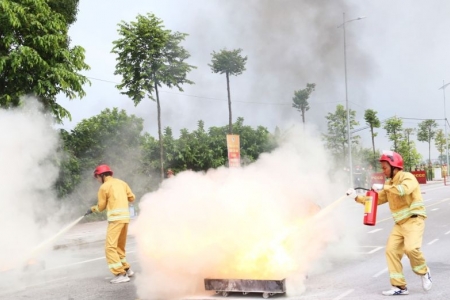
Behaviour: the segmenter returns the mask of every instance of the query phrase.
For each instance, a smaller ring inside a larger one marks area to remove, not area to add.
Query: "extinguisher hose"
[[[361,187],[357,187],[353,189],[357,190],[359,189],[360,190],[370,191],[370,189],[365,188]]]

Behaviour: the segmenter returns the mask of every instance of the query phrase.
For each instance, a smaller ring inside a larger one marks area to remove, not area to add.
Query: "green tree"
[[[386,130],[388,139],[392,142],[393,142],[393,151],[398,152],[398,146],[403,137],[402,132],[403,130],[402,125],[403,127],[403,122],[400,118],[394,117],[387,119],[386,121],[383,128]]]
[[[79,46],[69,47],[68,22],[65,16],[52,10],[47,1],[43,0],[0,0],[0,6],[0,107],[12,107],[20,105],[22,96],[29,95],[36,96],[46,109],[54,115],[57,121],[61,122],[65,118],[71,118],[70,113],[56,102],[56,96],[61,93],[71,99],[86,96],[82,86],[90,81],[78,72],[88,70],[89,66],[85,63],[84,49]]]
[[[328,129],[328,134],[324,134],[323,137],[326,143],[326,147],[331,151],[337,161],[345,161],[348,156],[348,142],[347,119],[347,111],[342,104],[337,105],[335,113],[330,113],[326,116]],[[349,112],[350,119],[349,122],[351,131],[359,123],[355,120],[356,112],[350,109]],[[359,136],[352,136],[351,139],[352,147],[359,144]]]
[[[402,156],[404,159],[405,166],[407,170],[411,171],[413,165],[416,165],[417,163],[414,158],[413,151],[415,148],[414,142],[411,139],[411,135],[415,134],[415,129],[411,128],[406,128],[405,127],[403,136],[404,138],[403,143],[401,143],[401,147],[398,148],[399,152]]]
[[[374,128],[380,128],[381,124],[380,120],[377,116],[377,112],[371,109],[367,109],[364,115],[364,119],[366,123],[369,127],[370,128],[372,145],[373,155],[371,162],[373,166],[377,156],[375,148],[375,138],[378,134],[374,132]]]
[[[173,32],[164,28],[161,20],[152,14],[147,14],[146,16],[138,15],[137,20],[130,23],[122,21],[119,25],[118,32],[121,38],[113,42],[114,46],[111,52],[118,55],[116,69],[114,74],[118,75],[122,75],[122,83],[116,86],[120,90],[126,90],[121,93],[129,96],[137,106],[146,95],[157,103],[158,134],[160,149],[160,171],[161,179],[164,179],[164,159],[163,140],[161,120],[161,106],[158,88],[164,85],[170,88],[175,87],[182,92],[181,84],[194,84],[185,77],[194,67],[184,61],[190,57],[190,53],[180,45],[187,35],[186,33]],[[155,94],[156,98],[152,96]]]
[[[159,141],[152,136],[148,133],[144,133],[142,137],[142,158],[141,163],[143,172],[147,177],[157,174],[160,178],[160,148]]]
[[[398,148],[397,150],[399,154],[403,157],[405,170],[407,170],[411,171],[413,167],[413,166],[417,166],[421,163],[422,157],[418,152],[414,142],[410,139],[408,140],[406,136],[398,142]]]
[[[272,142],[271,136],[268,130],[264,126],[259,126],[255,129],[250,126],[244,124],[244,118],[239,117],[234,125],[234,129],[236,133],[240,135],[241,158],[245,164],[247,164],[256,161],[261,153],[266,153],[271,151],[276,147]]]
[[[165,160],[164,165],[166,169],[171,168],[173,169],[172,165],[171,167],[171,162],[175,160],[175,153],[176,141],[173,135],[172,129],[170,127],[166,127],[164,130],[164,135],[163,140],[164,144]]]
[[[316,84],[312,83],[313,84],[307,83],[307,85],[305,89],[294,91],[293,103],[293,107],[295,108],[301,113],[303,125],[305,122],[305,112],[309,110],[310,109],[308,101],[310,95],[315,89]]]
[[[69,25],[73,24],[76,20],[76,17],[78,12],[78,8],[79,0],[48,0],[47,2],[51,9],[55,12],[61,14],[64,18],[67,24]]]
[[[59,199],[63,198],[73,192],[82,179],[81,176],[81,171],[80,164],[78,159],[70,148],[66,143],[62,143],[59,151],[60,157],[57,162],[59,166],[59,174],[57,179],[55,183],[55,189]],[[63,141],[68,141],[70,138],[70,133],[63,129],[60,129],[60,139]]]
[[[365,168],[369,164],[375,167],[378,165],[374,164],[374,156],[373,152],[371,148],[365,148],[356,146],[352,148],[352,157],[356,163],[356,165],[358,165]],[[379,157],[378,153],[375,154]]]
[[[73,153],[77,157],[81,160],[83,169],[93,169],[97,164],[106,163],[117,165],[126,165],[130,154],[133,154],[133,149],[137,148],[141,142],[141,133],[143,129],[143,119],[133,115],[129,116],[124,110],[113,109],[104,109],[100,114],[84,120],[77,124],[65,141],[65,144]]]
[[[115,166],[120,169],[127,169],[132,159],[140,157],[139,151],[139,147],[141,143],[141,132],[143,128],[143,119],[135,117],[134,115],[128,116],[124,110],[119,111],[116,107],[112,110],[108,109],[103,110],[99,115],[83,120],[74,127],[64,138],[64,143],[74,156],[78,158],[81,170],[93,170],[97,165],[105,163]]]
[[[440,154],[439,157],[439,159],[442,166],[443,162],[444,160],[446,164],[446,155],[443,155],[443,154],[446,150],[447,146],[446,139],[444,133],[442,129],[438,129],[440,130],[437,130],[435,138],[435,144],[436,148]]]
[[[203,121],[199,121],[197,129],[190,134],[187,129],[181,130],[181,134],[179,139],[176,143],[177,155],[179,159],[173,167],[175,170],[184,169],[191,169],[197,171],[201,170],[205,171],[211,168],[216,168],[225,165],[228,159],[228,155],[225,135],[229,126],[217,127],[212,127],[206,132]],[[268,152],[274,149],[275,145],[272,137],[266,128],[259,126],[255,129],[250,126],[244,125],[244,119],[239,117],[233,125],[235,132],[240,135],[241,156],[243,163],[247,164],[256,160],[261,153]]]
[[[196,171],[206,170],[210,168],[217,167],[223,164],[224,160],[219,157],[224,155],[223,149],[227,145],[222,144],[218,147],[210,147],[212,140],[204,126],[204,122],[200,120],[197,125],[197,129],[190,133],[187,129],[182,129],[180,132],[180,136],[176,144],[177,160],[173,166],[175,170],[184,169],[188,169]],[[223,139],[226,134],[222,134]]]
[[[61,136],[67,155],[61,164],[62,168],[56,189],[65,195],[70,194],[81,182],[85,188],[98,188],[95,182],[91,180],[93,171],[97,165],[106,163],[112,167],[115,175],[121,178],[126,178],[138,198],[156,186],[159,181],[150,181],[148,175],[155,174],[145,162],[144,155],[148,149],[145,144],[147,136],[142,133],[144,120],[133,115],[128,115],[124,110],[114,109],[104,109],[100,114],[81,121],[70,132],[62,130]],[[154,153],[159,154],[156,147],[151,149]]]
[[[217,53],[214,50],[212,54],[212,63],[208,64],[211,68],[213,73],[218,73],[226,75],[227,90],[228,99],[229,121],[229,128],[228,133],[233,134],[232,123],[232,113],[231,104],[230,87],[229,76],[234,75],[236,76],[242,74],[245,70],[245,65],[247,60],[247,56],[241,56],[242,49],[229,50],[223,49]]]
[[[419,127],[417,137],[418,141],[425,142],[429,143],[429,151],[428,160],[430,164],[431,162],[431,142],[434,138],[436,134],[436,129],[435,129],[438,125],[435,120],[428,119],[428,120],[423,121],[418,125]]]

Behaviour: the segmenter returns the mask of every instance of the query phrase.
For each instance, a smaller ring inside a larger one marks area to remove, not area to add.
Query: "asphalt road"
[[[385,299],[381,291],[390,289],[388,272],[384,254],[385,244],[393,224],[387,204],[378,207],[377,226],[367,227],[361,248],[361,254],[351,261],[346,261],[337,266],[330,272],[316,276],[311,276],[307,281],[307,289],[300,299],[328,299],[332,300],[347,299]],[[450,187],[442,184],[421,185],[428,216],[423,242],[422,250],[424,254],[431,271],[433,282],[433,289],[428,292],[423,291],[420,278],[411,271],[408,258],[404,257],[403,262],[405,276],[408,283],[409,295],[404,297],[411,299],[450,299],[450,215]]]
[[[67,300],[122,299],[137,299],[136,288],[133,277],[129,283],[115,284],[108,283],[114,277],[107,268],[104,252],[104,242],[94,242],[87,244],[58,249],[41,258],[36,264],[27,267],[27,269],[13,270],[1,273],[0,290],[0,299],[12,299]],[[135,254],[136,245],[133,239],[129,237],[127,249],[127,258],[135,271],[140,271]]]
[[[112,276],[107,269],[103,249],[103,242],[94,242],[86,244],[59,249],[48,254],[39,263],[29,266],[29,270],[12,270],[1,272],[0,289],[0,299],[61,299],[68,300],[89,299],[138,299],[133,279],[128,283],[114,285],[108,283]],[[311,274],[306,281],[306,291],[299,297],[290,297],[289,292],[285,295],[275,295],[270,299],[296,299],[319,300],[361,299],[368,300],[386,298],[380,292],[390,288],[384,253],[385,243],[393,224],[387,206],[379,206],[377,226],[365,227],[360,239],[362,243],[357,252],[352,254],[350,259],[341,261],[330,270],[324,273]],[[404,258],[405,275],[410,293],[407,299],[450,299],[450,187],[440,183],[423,185],[422,190],[428,215],[422,250],[432,271],[433,287],[428,293],[422,290],[420,277],[411,272],[408,259]],[[133,239],[129,237],[128,250],[128,259],[139,277],[139,266],[136,256],[136,245]],[[227,299],[262,299],[261,294],[231,294]],[[186,297],[186,299],[223,299],[212,292],[210,296]],[[361,210],[360,205],[355,205],[348,208]]]

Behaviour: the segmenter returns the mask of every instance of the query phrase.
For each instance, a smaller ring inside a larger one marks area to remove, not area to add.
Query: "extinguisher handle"
[[[383,188],[383,184],[373,184],[372,186],[372,190],[377,191],[382,190]]]

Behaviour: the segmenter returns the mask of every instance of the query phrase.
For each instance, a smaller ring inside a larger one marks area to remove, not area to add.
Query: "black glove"
[[[83,215],[86,216],[92,213],[91,207],[90,209],[89,207],[88,211]]]

